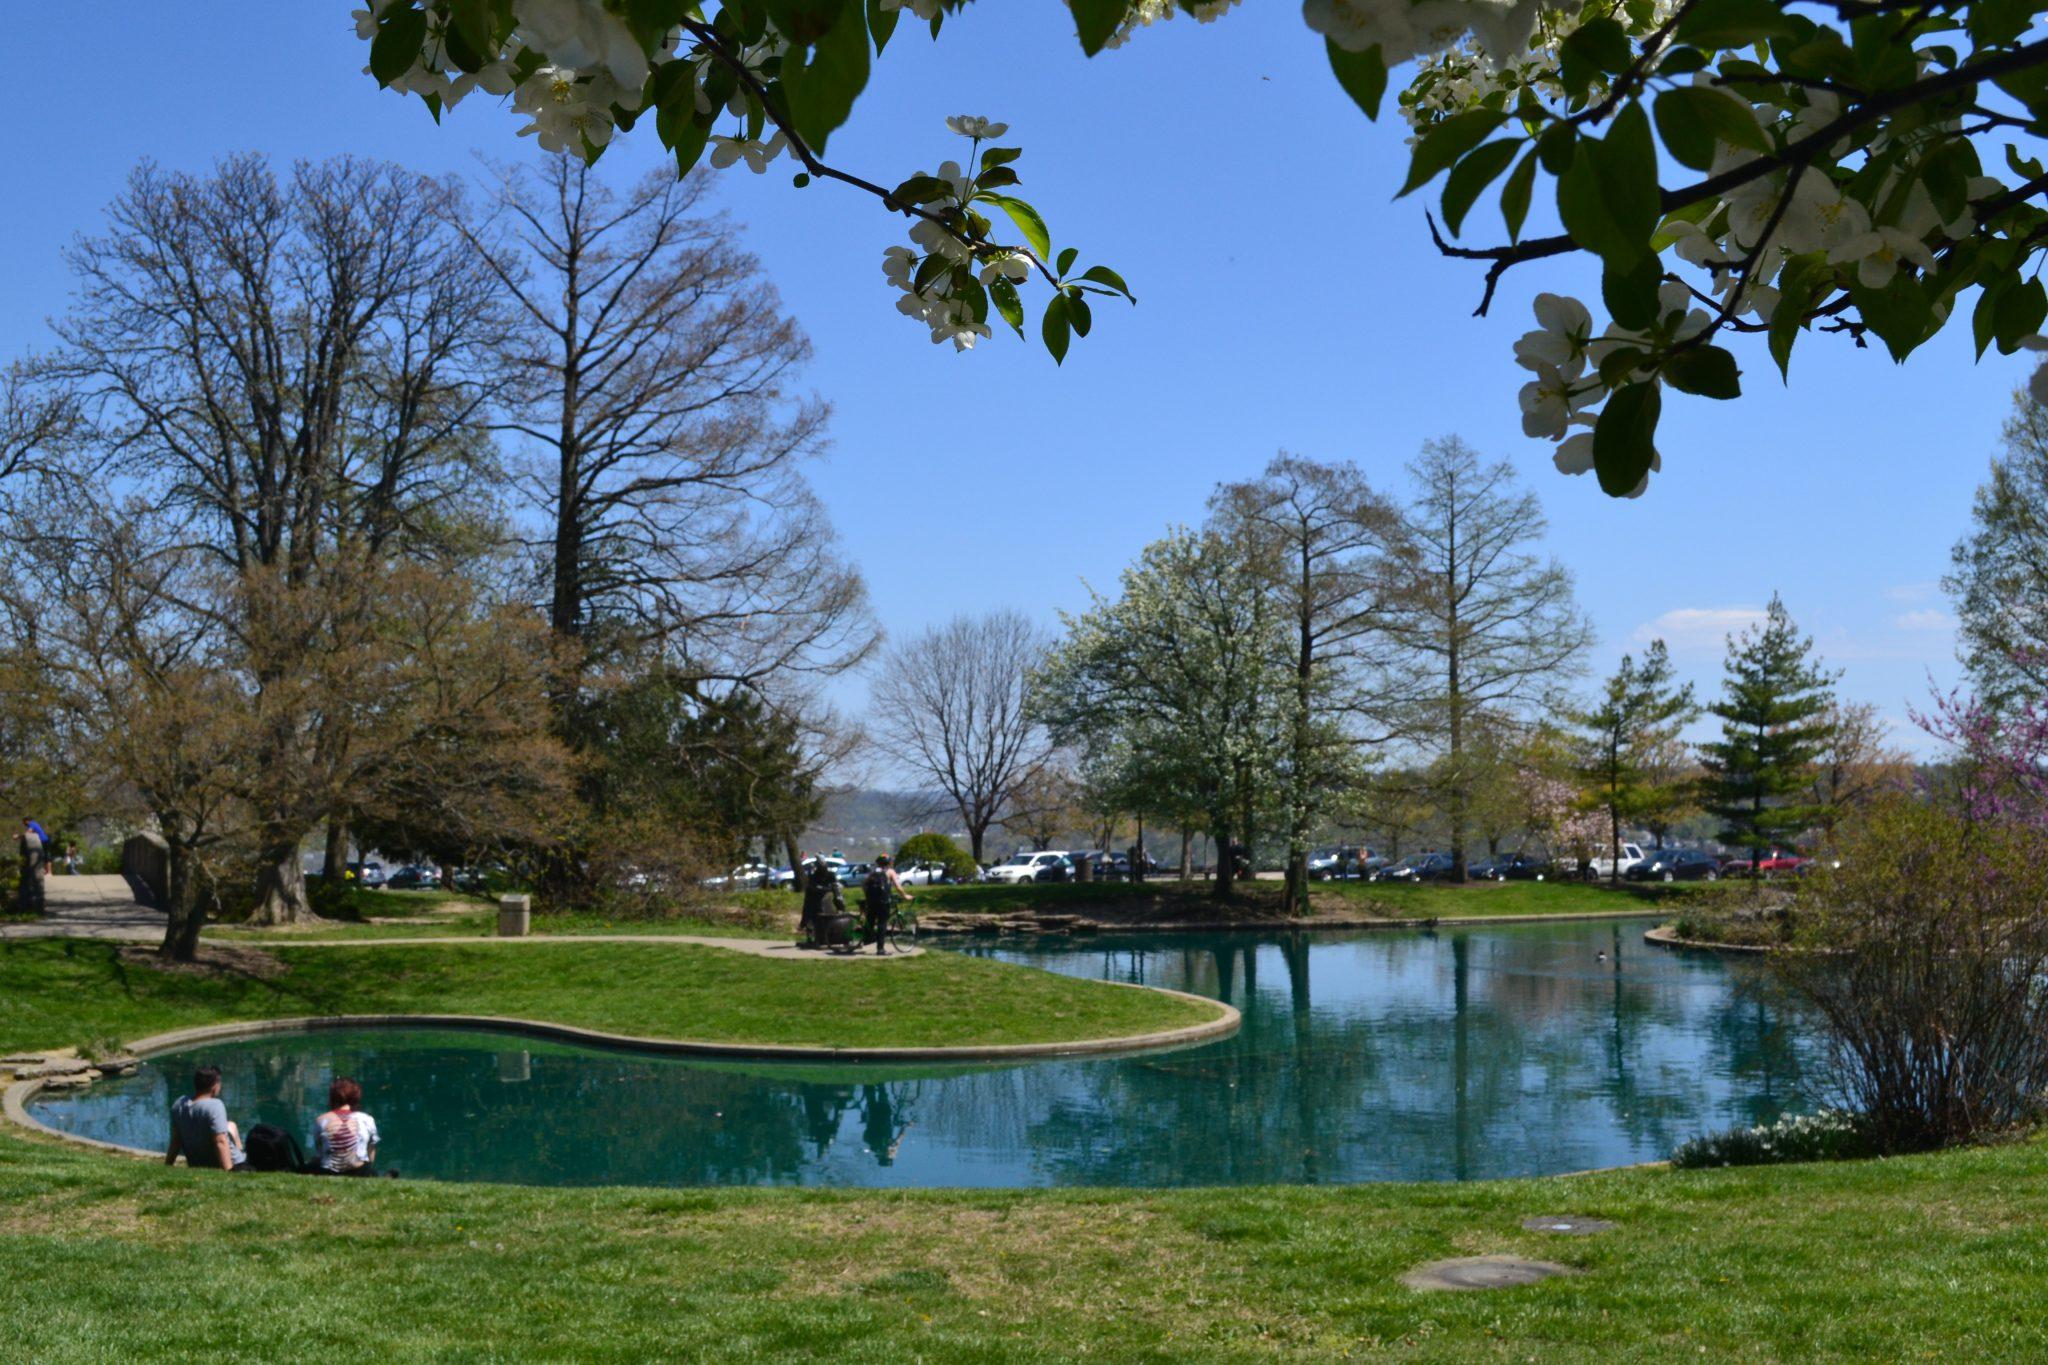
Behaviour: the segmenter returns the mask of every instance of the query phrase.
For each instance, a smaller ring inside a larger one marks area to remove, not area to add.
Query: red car
[[[1797,874],[1803,871],[1812,860],[1804,856],[1788,851],[1773,849],[1753,864],[1750,858],[1733,858],[1725,860],[1721,866],[1721,876],[1747,876],[1753,873],[1766,877]]]

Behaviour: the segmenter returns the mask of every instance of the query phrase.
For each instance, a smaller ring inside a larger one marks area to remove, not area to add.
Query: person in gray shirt
[[[221,1073],[218,1067],[204,1066],[194,1073],[193,1094],[181,1097],[172,1105],[169,1143],[164,1164],[173,1166],[182,1153],[189,1167],[238,1171],[248,1169],[237,1127],[228,1117],[221,1095]]]

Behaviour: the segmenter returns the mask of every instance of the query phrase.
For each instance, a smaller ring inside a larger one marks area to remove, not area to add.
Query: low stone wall
[[[162,908],[168,897],[168,846],[160,835],[145,832],[130,836],[122,845],[122,872],[140,896],[145,891],[151,904]]]

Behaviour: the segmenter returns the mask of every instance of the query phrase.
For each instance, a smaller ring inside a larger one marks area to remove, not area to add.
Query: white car
[[[1048,850],[1037,852],[1020,852],[988,869],[985,875],[986,881],[1008,884],[1035,881],[1064,881],[1070,879],[1071,867],[1066,852]]]
[[[770,886],[779,889],[793,889],[795,880],[794,868],[779,868],[770,875]],[[839,879],[847,864],[843,858],[828,856],[814,861],[822,862],[829,873],[835,880]]]
[[[917,862],[904,865],[898,869],[900,882],[905,885],[931,885],[940,884],[948,880],[947,869],[943,863],[931,862]]]
[[[1620,856],[1618,869],[1614,858],[1595,858],[1592,864],[1596,876],[1601,879],[1608,879],[1618,874],[1625,875],[1633,867],[1644,860],[1646,854],[1638,844],[1625,842],[1620,845]]]
[[[735,867],[727,876],[707,878],[702,884],[708,888],[753,889],[761,887],[774,873],[766,864],[751,863]]]

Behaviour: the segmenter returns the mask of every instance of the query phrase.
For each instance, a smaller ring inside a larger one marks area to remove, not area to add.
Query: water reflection
[[[1682,1139],[1712,1128],[1766,1120],[1800,1103],[1798,1022],[1735,967],[1642,946],[1639,923],[1600,923],[1326,937],[1292,934],[1191,935],[975,946],[968,951],[1068,973],[1173,987],[1228,1000],[1245,1014],[1239,1035],[1194,1049],[1148,1056],[975,1069],[707,1064],[556,1046],[496,1034],[371,1031],[263,1038],[157,1061],[134,1077],[42,1103],[45,1120],[95,1137],[157,1147],[167,1103],[195,1061],[218,1061],[236,1117],[304,1130],[336,1071],[361,1078],[386,1138],[385,1161],[422,1176],[549,1183],[944,1185],[1187,1184],[1473,1178],[1558,1171],[1661,1157]]]

